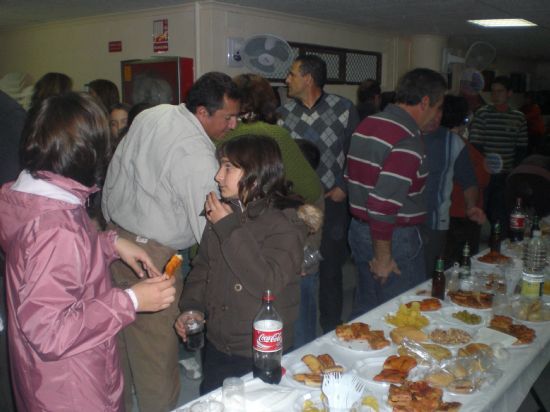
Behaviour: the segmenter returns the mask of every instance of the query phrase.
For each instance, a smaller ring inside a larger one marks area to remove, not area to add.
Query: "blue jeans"
[[[294,324],[294,336],[293,349],[296,349],[310,342],[316,338],[317,314],[317,285],[319,274],[317,273],[313,273],[302,277],[300,282],[301,298],[298,318]]]
[[[400,276],[391,272],[386,282],[382,285],[379,281],[375,280],[369,268],[369,262],[373,257],[373,243],[371,237],[369,225],[356,219],[352,219],[349,232],[349,238],[352,255],[357,266],[357,278],[354,302],[350,319],[353,319],[419,284],[425,280],[425,265],[422,240],[419,227],[415,226],[399,227],[394,228],[392,239],[392,256],[401,272]]]

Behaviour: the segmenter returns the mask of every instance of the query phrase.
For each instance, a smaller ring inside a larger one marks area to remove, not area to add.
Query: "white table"
[[[530,389],[550,359],[550,333],[549,322],[534,326],[528,325],[536,330],[537,338],[530,346],[509,349],[510,358],[497,366],[504,371],[503,376],[494,384],[475,394],[458,396],[445,393],[444,401],[457,401],[462,403],[461,412],[493,411],[498,412],[516,411],[528,393]],[[282,357],[283,365],[291,371],[299,365],[300,359],[304,354],[311,353],[317,355],[324,353],[330,353],[337,363],[341,364],[349,371],[359,362],[370,357],[386,357],[395,352],[395,345],[385,351],[370,354],[345,348],[335,343],[330,333]],[[246,388],[272,388],[274,397],[261,406],[255,405],[249,412],[274,411],[289,412],[294,411],[294,403],[296,399],[312,389],[295,382],[288,375],[284,377],[279,385],[269,386],[259,382],[249,374],[244,377]],[[392,328],[382,320],[387,313],[395,311],[404,298],[421,289],[428,289],[429,281],[355,319],[367,323],[373,328],[383,329],[387,332]],[[177,411],[187,411],[189,406],[198,401],[210,398],[221,400],[221,390],[218,389],[182,407]],[[368,387],[384,403],[387,399],[387,390],[380,390],[380,386]],[[275,400],[275,394],[280,389],[286,391]]]

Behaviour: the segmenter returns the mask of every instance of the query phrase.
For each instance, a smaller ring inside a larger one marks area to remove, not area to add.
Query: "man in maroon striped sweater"
[[[423,247],[419,226],[425,219],[426,210],[423,193],[427,171],[421,132],[421,128],[428,124],[441,109],[446,86],[444,78],[435,71],[419,68],[406,73],[400,80],[396,89],[396,103],[388,105],[384,111],[364,119],[353,134],[348,157],[346,177],[348,184],[350,207],[353,218],[349,232],[349,240],[353,256],[358,268],[358,279],[352,317],[358,316],[418,284],[425,279]]]

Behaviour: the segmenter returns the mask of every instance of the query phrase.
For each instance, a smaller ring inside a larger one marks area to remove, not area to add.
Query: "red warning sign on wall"
[[[122,41],[110,41],[108,44],[108,50],[110,53],[117,52],[121,52],[122,50]]]
[[[153,23],[153,53],[160,53],[168,51],[168,19],[163,19],[159,20],[155,20]]]

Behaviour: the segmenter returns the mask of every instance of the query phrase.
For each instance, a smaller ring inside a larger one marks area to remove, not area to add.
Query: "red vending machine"
[[[185,101],[189,90],[194,81],[193,66],[193,59],[182,57],[172,57],[165,56],[161,57],[139,60],[127,60],[121,62],[122,92],[122,98],[123,102],[133,105],[142,102],[147,102],[153,104],[167,103],[178,104]]]

